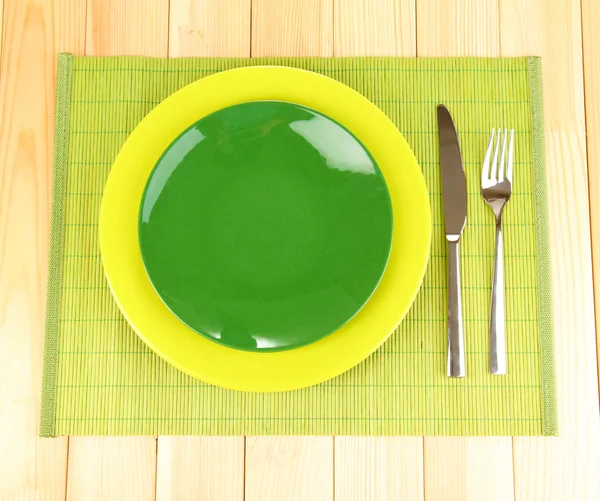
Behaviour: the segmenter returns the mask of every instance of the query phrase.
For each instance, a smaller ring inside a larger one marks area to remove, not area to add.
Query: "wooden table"
[[[600,2],[594,0],[85,0],[2,0],[0,91],[0,499],[63,500],[125,499],[131,501],[185,499],[229,501],[346,500],[478,500],[569,501],[600,500],[600,432],[593,285],[600,286]],[[46,280],[56,53],[62,51],[88,55],[139,54],[157,56],[338,56],[361,55],[434,56],[543,56],[546,115],[548,186],[550,205],[560,429],[560,438],[285,437],[105,437],[37,438]],[[600,314],[600,295],[595,310]]]

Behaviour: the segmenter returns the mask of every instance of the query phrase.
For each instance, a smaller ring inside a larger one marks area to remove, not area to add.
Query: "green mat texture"
[[[541,66],[538,58],[485,59],[481,58],[426,59],[376,58],[157,59],[134,57],[91,58],[59,54],[58,83],[50,256],[40,435],[129,435],[133,434],[196,435],[557,435],[557,423],[546,199]],[[130,328],[113,300],[103,273],[98,244],[98,220],[103,188],[114,160],[127,137],[145,115],[169,95],[199,78],[235,67],[266,64],[299,67],[332,77],[364,94],[392,119],[414,150],[429,189],[433,221],[431,257],[422,288],[410,312],[388,341],[363,363],[333,380],[299,391],[274,394],[254,394],[224,390],[186,376],[152,353]],[[465,379],[446,378],[447,247],[444,235],[436,112],[437,103],[445,103],[453,115],[460,137],[469,193],[468,217],[461,248],[463,297],[468,375]],[[493,214],[480,195],[480,168],[492,127],[514,127],[516,140],[513,194],[504,218],[508,376],[491,376],[488,371],[488,330],[495,233]]]

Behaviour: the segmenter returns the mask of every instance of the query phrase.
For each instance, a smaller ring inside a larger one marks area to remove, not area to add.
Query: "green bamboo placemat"
[[[297,59],[156,59],[132,57],[86,58],[59,55],[51,244],[41,422],[41,435],[197,434],[216,435],[243,434],[508,435],[557,435],[556,398],[554,376],[540,59],[532,58],[504,59],[403,59],[397,58]],[[120,147],[139,121],[168,95],[185,85],[210,74],[237,66],[271,64],[305,68],[334,78],[361,92],[387,113],[407,139],[419,160],[430,192],[434,229],[429,267],[421,291],[407,317],[383,347],[356,368],[326,383],[299,391],[276,394],[247,394],[220,389],[193,379],[166,364],[138,339],[118,310],[105,281],[98,248],[98,217],[104,183]],[[455,118],[462,145],[469,195],[468,221],[462,245],[463,294],[468,372],[466,379],[446,378],[446,244],[444,238],[435,104],[446,103]],[[506,303],[509,375],[501,377],[488,375],[488,321],[494,246],[493,215],[479,194],[480,167],[491,128],[515,127],[516,144],[513,195],[505,214]]]

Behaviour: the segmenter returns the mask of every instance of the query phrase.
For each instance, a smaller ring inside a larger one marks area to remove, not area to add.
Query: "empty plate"
[[[148,180],[139,210],[139,241],[144,265],[155,290],[170,310],[194,331],[218,343],[241,350],[278,351],[307,345],[337,330],[359,311],[375,290],[387,265],[392,239],[392,208],[386,183],[371,154],[347,129],[316,110],[288,102],[259,100],[226,107],[200,119],[174,140],[158,161]]]

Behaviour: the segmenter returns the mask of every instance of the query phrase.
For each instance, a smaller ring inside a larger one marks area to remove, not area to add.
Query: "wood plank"
[[[418,57],[443,56],[488,56],[495,57],[499,55],[498,0],[457,0],[450,2],[443,0],[418,0],[417,5],[417,53]]]
[[[2,59],[3,37],[4,12],[4,0],[0,0],[0,62]],[[1,70],[2,65],[0,63],[0,72]],[[1,77],[1,72],[0,75]]]
[[[87,0],[53,0],[54,20],[54,28],[56,44],[53,50],[57,53],[64,52],[68,52],[78,55],[84,55],[86,42],[86,20]],[[53,138],[54,125],[53,120],[49,125]]]
[[[155,499],[156,439],[144,437],[87,437],[83,439],[72,440],[69,448],[67,494],[67,501],[123,500],[150,501]]]
[[[431,439],[426,439],[425,456],[426,499],[445,501],[464,500],[474,501],[483,500],[489,501],[512,500],[514,492],[512,462],[512,444],[510,439],[494,437],[475,438],[445,437],[430,443]]]
[[[250,53],[250,22],[251,4],[250,0],[221,0],[217,2],[213,0],[179,0],[171,1],[170,10],[169,51],[170,57],[207,56],[216,57],[220,56],[229,57],[248,57]]]
[[[330,501],[333,496],[333,438],[329,437],[246,437],[246,480],[245,489],[246,501],[278,501],[284,499],[288,501],[309,499],[313,501],[325,500]],[[304,0],[292,2],[281,2],[277,0],[252,0],[251,56],[333,56],[333,0]]]
[[[86,55],[137,55],[166,57],[168,53],[168,34],[169,0],[88,0],[87,15]]]
[[[334,56],[399,56],[414,57],[416,53],[416,33],[415,0],[380,0],[376,2],[369,0],[334,0],[334,24],[335,28],[334,49]]]
[[[598,411],[598,391],[589,217],[587,174],[580,1],[576,0],[532,0],[526,3],[515,0],[501,0],[501,20],[502,56],[541,54],[545,97],[546,149],[550,226],[550,244],[552,251],[552,270],[560,435],[559,439],[529,438],[515,438],[514,445],[516,500],[542,499],[546,501],[572,499],[583,500],[600,500],[600,484],[596,476],[600,468],[600,419]],[[597,30],[597,18],[589,20],[591,30]],[[590,118],[594,134],[594,115]]]
[[[252,36],[251,53],[253,57],[270,56],[333,56],[333,0],[302,0],[284,2],[279,0],[252,0]]]
[[[423,439],[419,437],[336,437],[335,442],[335,501],[385,500],[389,501],[422,500],[424,496],[423,487]]]
[[[155,499],[156,453],[157,441],[155,437],[142,437],[71,437],[69,444],[69,466],[67,486],[67,498],[75,500],[82,499]],[[87,0],[87,30],[85,54],[90,56],[125,55],[168,56],[168,18],[169,0],[141,0],[121,1]]]
[[[236,501],[243,500],[244,494],[244,437],[159,437],[157,473],[157,491],[156,500],[161,501],[173,501],[193,499],[205,501]]]
[[[180,437],[160,436],[158,440],[157,461],[157,500],[166,500],[200,499],[204,501],[242,501],[244,494],[245,439],[241,437]],[[170,7],[169,57],[250,57],[250,0],[224,0],[217,2],[210,0],[171,0]]]
[[[423,441],[422,437],[335,437],[335,497],[336,501],[389,500],[423,500]],[[334,0],[334,24],[335,28],[334,51],[335,56],[399,56],[414,57],[416,53],[416,25],[414,0],[382,0],[376,3],[366,0]]]
[[[600,4],[594,0],[582,0],[582,25],[584,65],[585,103],[587,138],[588,167],[592,237],[593,266],[594,276],[596,332],[597,340],[597,358],[600,362],[600,63],[600,34],[598,30],[598,24],[600,20]],[[598,374],[600,383],[600,370]]]
[[[67,456],[67,438],[43,439],[38,438],[47,262],[55,84],[55,50],[68,50],[76,53],[84,51],[81,26],[85,26],[85,4],[77,0],[4,0],[0,5],[2,13],[0,78],[0,430],[0,499],[63,500],[65,495]],[[60,7],[73,23],[68,25],[55,25],[54,12]]]
[[[264,437],[248,437],[246,451],[246,468],[245,501],[268,501],[272,500],[301,501],[307,500],[316,501],[331,501],[333,497],[333,437]]]
[[[428,437],[424,442],[425,496],[426,500],[451,500],[476,499],[513,500],[513,478],[512,445],[510,438],[445,438]],[[487,56],[494,57],[499,55],[498,8],[497,0],[463,0],[452,2],[441,0],[425,0],[417,3],[417,52],[419,56]]]

